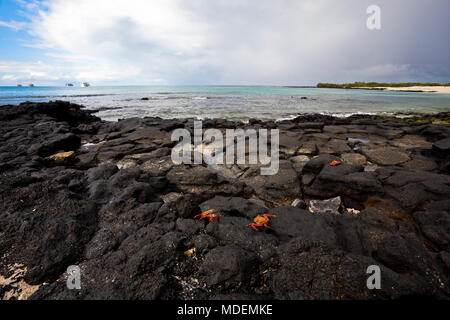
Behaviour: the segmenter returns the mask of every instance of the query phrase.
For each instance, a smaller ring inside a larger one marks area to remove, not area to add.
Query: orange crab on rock
[[[251,226],[254,230],[260,230],[257,228],[263,227],[267,228],[272,229],[268,224],[270,221],[270,217],[276,218],[278,216],[274,215],[268,214],[263,214],[261,215],[257,215],[254,219],[254,223],[251,223],[247,225],[247,227]]]
[[[328,164],[329,167],[332,167],[337,166],[343,164],[341,163],[343,162],[334,160],[329,163]]]
[[[216,220],[214,220],[215,218],[218,222],[219,220],[219,215],[216,213],[212,213],[216,210],[215,209],[211,209],[194,216],[194,219],[198,218],[201,220],[208,217],[209,221],[208,223],[214,222]]]

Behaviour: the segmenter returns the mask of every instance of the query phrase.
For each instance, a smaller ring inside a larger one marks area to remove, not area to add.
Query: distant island
[[[417,92],[426,92],[439,93],[450,94],[450,83],[445,84],[435,83],[405,82],[407,83],[389,83],[367,82],[356,82],[352,83],[345,83],[341,84],[327,83],[318,83],[316,88],[326,88],[349,89],[355,89],[378,90],[398,91]]]
[[[445,84],[435,83],[423,83],[417,82],[395,83],[389,83],[367,82],[355,82],[353,83],[336,84],[332,83],[318,83],[316,87],[325,88],[345,88],[343,89],[352,88],[370,88],[391,87],[423,87],[450,86],[450,83]]]

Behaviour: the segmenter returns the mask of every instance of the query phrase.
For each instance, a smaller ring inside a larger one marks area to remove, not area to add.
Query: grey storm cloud
[[[35,70],[56,77],[64,75],[101,81],[180,84],[272,84],[277,85],[300,84],[305,85],[328,81],[336,82],[355,81],[450,81],[450,44],[448,40],[450,2],[446,0],[425,1],[359,0],[336,1],[328,0],[257,0],[238,1],[228,0],[209,1],[205,0],[99,1],[78,0],[74,1],[48,0],[44,10],[32,12],[28,30],[35,38],[36,44],[45,50],[55,61],[45,65],[45,70]],[[381,30],[369,30],[366,26],[367,15],[366,10],[369,5],[378,5],[381,10]],[[29,68],[37,65],[30,62]]]

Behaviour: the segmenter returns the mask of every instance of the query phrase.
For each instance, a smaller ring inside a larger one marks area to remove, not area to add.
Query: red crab
[[[329,163],[328,164],[329,167],[332,167],[337,166],[343,164],[341,163],[343,162],[334,160]]]
[[[200,221],[201,220],[205,218],[207,218],[209,219],[209,223],[214,222],[214,217],[218,222],[219,220],[219,215],[216,213],[212,213],[216,210],[213,209],[211,209],[194,216],[194,220],[195,219],[199,217]]]
[[[267,228],[272,229],[268,224],[270,221],[269,217],[271,217],[275,218],[277,216],[275,215],[267,214],[263,214],[261,215],[257,215],[254,219],[254,223],[251,223],[247,225],[247,227],[251,226],[254,230],[259,230],[258,228],[262,227],[266,227]]]

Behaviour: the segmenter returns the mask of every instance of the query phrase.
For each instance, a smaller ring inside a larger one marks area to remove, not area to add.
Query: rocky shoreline
[[[3,299],[374,299],[393,299],[423,296],[448,300],[450,293],[450,126],[426,121],[426,119],[449,119],[450,113],[429,116],[417,121],[360,115],[345,118],[317,115],[306,115],[280,122],[263,122],[253,119],[246,124],[219,119],[203,120],[203,127],[224,130],[228,128],[278,128],[280,132],[280,169],[275,176],[261,176],[256,165],[174,165],[171,160],[171,132],[178,128],[193,129],[193,119],[132,118],[115,122],[102,121],[78,105],[58,101],[46,103],[24,103],[18,106],[0,106],[0,194],[3,206],[0,212],[0,295]],[[79,265],[83,284],[81,290],[68,290],[66,286],[66,268],[71,265]],[[263,212],[278,215],[269,222],[273,230],[255,231],[245,226]],[[366,268],[374,264],[381,268],[381,290],[368,290]],[[192,219],[195,215],[212,208],[220,213],[220,222],[209,223]],[[333,160],[342,161],[341,165],[331,167],[327,164]]]

